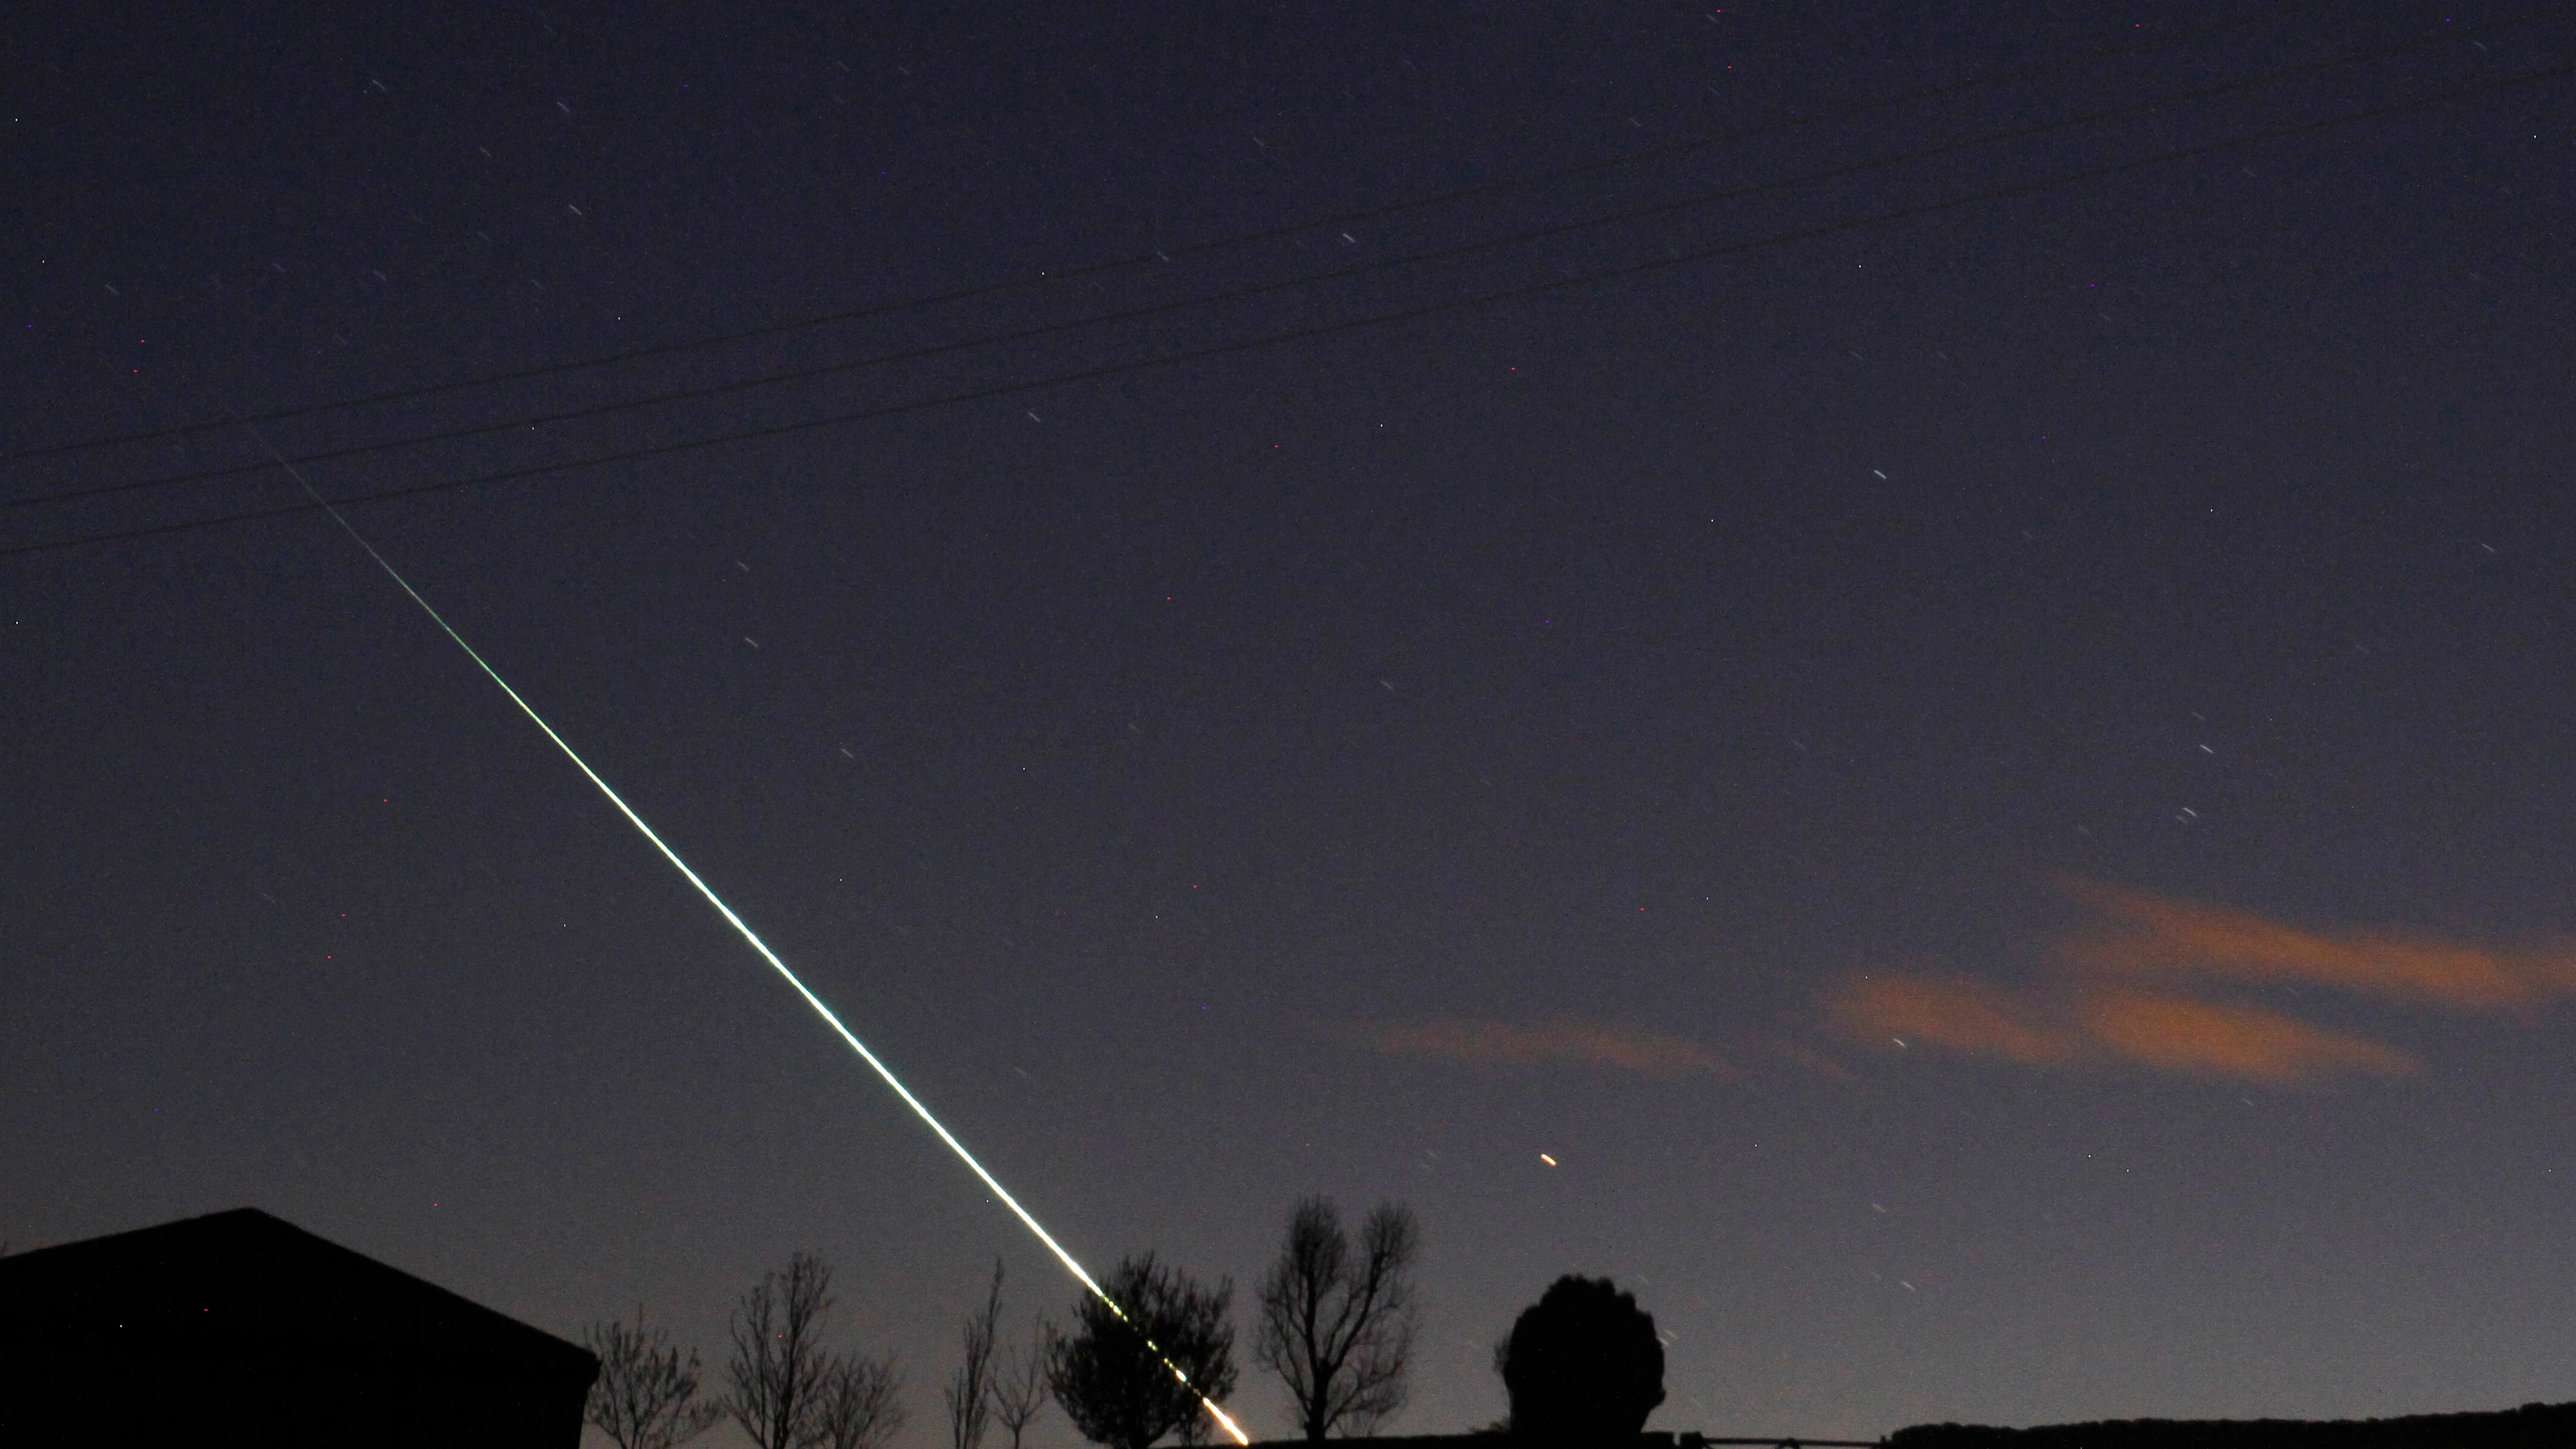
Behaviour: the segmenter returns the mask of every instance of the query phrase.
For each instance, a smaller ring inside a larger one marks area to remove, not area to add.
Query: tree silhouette
[[[961,1359],[944,1388],[952,1449],[979,1449],[992,1415],[1003,1268],[998,1258],[985,1304],[965,1321],[960,1334]]]
[[[830,1306],[831,1268],[819,1256],[799,1251],[784,1270],[771,1270],[741,1298],[728,1326],[734,1349],[723,1406],[760,1449],[808,1449],[817,1435],[816,1414],[831,1365],[820,1340],[821,1319]]]
[[[899,1380],[892,1358],[829,1354],[822,1344],[822,1322],[831,1304],[831,1268],[821,1257],[800,1251],[783,1270],[772,1270],[742,1296],[729,1325],[733,1348],[722,1406],[760,1449],[871,1449],[892,1435],[904,1420]]]
[[[583,1339],[601,1365],[585,1405],[585,1420],[606,1434],[621,1449],[672,1449],[702,1433],[725,1415],[722,1405],[698,1400],[703,1368],[694,1349],[685,1356],[669,1343],[667,1329],[646,1327],[641,1306],[632,1325],[613,1319],[586,1328]]]
[[[1260,1362],[1277,1373],[1288,1388],[1303,1437],[1319,1442],[1338,1429],[1367,1435],[1402,1406],[1417,1308],[1411,1270],[1419,1245],[1419,1227],[1408,1208],[1383,1204],[1363,1222],[1356,1254],[1331,1199],[1310,1196],[1294,1206],[1280,1250],[1261,1289]]]
[[[1552,1284],[1537,1303],[1524,1310],[1496,1357],[1510,1400],[1510,1427],[1515,1437],[1550,1446],[1632,1445],[1652,1410],[1664,1400],[1662,1347],[1651,1318],[1609,1280],[1568,1275]]]
[[[1075,1301],[1073,1333],[1050,1338],[1047,1375],[1054,1394],[1084,1438],[1112,1449],[1145,1449],[1169,1432],[1186,1444],[1202,1443],[1206,1430],[1199,1394],[1216,1400],[1231,1392],[1237,1379],[1232,1359],[1234,1332],[1227,1318],[1232,1284],[1222,1279],[1213,1291],[1202,1288],[1184,1272],[1163,1266],[1150,1253],[1123,1260],[1102,1286],[1125,1316],[1089,1294]]]
[[[1010,1449],[1022,1449],[1022,1438],[1029,1425],[1044,1411],[1050,1392],[1047,1373],[1049,1330],[1042,1316],[1034,1326],[1031,1341],[1024,1352],[1014,1353],[997,1369],[991,1392],[994,1417],[1010,1437]]]
[[[889,1441],[907,1418],[900,1399],[901,1382],[891,1356],[869,1357],[853,1354],[833,1358],[827,1365],[813,1409],[811,1443],[821,1449],[874,1449]]]

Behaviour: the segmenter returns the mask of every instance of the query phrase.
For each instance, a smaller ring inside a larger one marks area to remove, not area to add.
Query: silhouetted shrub
[[[1229,1281],[1221,1279],[1211,1291],[1185,1272],[1162,1265],[1151,1252],[1122,1260],[1103,1285],[1109,1298],[1124,1308],[1123,1315],[1091,1292],[1074,1301],[1072,1334],[1050,1334],[1047,1372],[1054,1395],[1083,1437],[1108,1449],[1146,1449],[1167,1434],[1176,1434],[1185,1446],[1203,1443],[1208,1427],[1200,1396],[1221,1401],[1235,1386]]]
[[[1510,1426],[1514,1437],[1549,1446],[1632,1445],[1652,1410],[1664,1401],[1664,1354],[1651,1317],[1609,1280],[1568,1276],[1554,1282],[1537,1303],[1522,1312],[1497,1358],[1510,1401]]]

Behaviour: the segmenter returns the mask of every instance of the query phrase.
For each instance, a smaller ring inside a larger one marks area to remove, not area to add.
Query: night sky
[[[127,438],[0,465],[0,1236],[20,1250],[247,1203],[561,1334],[638,1305],[717,1361],[734,1296],[798,1247],[839,1266],[843,1341],[897,1350],[927,1449],[955,1326],[1002,1257],[1014,1332],[1073,1283],[399,590],[227,419],[247,417],[312,480],[347,516],[1088,1263],[1146,1249],[1236,1285],[1250,1426],[1285,1433],[1284,1395],[1248,1364],[1250,1290],[1299,1194],[1417,1209],[1428,1311],[1408,1432],[1467,1429],[1504,1412],[1490,1346],[1555,1275],[1611,1274],[1667,1331],[1666,1430],[1872,1436],[1918,1420],[2390,1414],[2576,1398],[2576,491],[2576,18],[2509,0],[1922,4],[104,7],[38,0],[0,19],[0,452]],[[860,318],[423,396],[405,391],[855,312]]]

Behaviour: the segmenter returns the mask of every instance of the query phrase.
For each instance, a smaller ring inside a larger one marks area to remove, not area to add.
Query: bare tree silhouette
[[[960,1335],[961,1359],[946,1383],[944,1393],[952,1449],[979,1449],[992,1416],[998,1328],[1004,1268],[998,1258],[985,1304],[963,1323]]]
[[[1047,1368],[1052,1331],[1041,1315],[1033,1325],[1030,1342],[1024,1351],[1012,1353],[998,1368],[991,1387],[993,1415],[1010,1437],[1010,1449],[1021,1449],[1024,1432],[1043,1411],[1050,1398]]]
[[[818,1404],[831,1366],[820,1340],[821,1321],[830,1304],[831,1267],[817,1255],[798,1251],[784,1270],[772,1270],[742,1296],[728,1326],[733,1347],[723,1407],[760,1449],[808,1449],[815,1435]]]
[[[821,1449],[876,1449],[892,1438],[907,1418],[900,1400],[901,1380],[891,1356],[869,1357],[853,1354],[832,1359],[827,1365],[813,1411],[812,1444]]]
[[[669,1343],[667,1329],[647,1327],[641,1305],[631,1326],[616,1318],[593,1324],[584,1332],[584,1341],[601,1365],[585,1405],[585,1421],[603,1431],[621,1449],[673,1449],[702,1433],[725,1415],[721,1404],[699,1400],[703,1367],[694,1349],[685,1356]]]
[[[874,1449],[904,1423],[900,1377],[891,1356],[833,1355],[823,1347],[822,1323],[832,1303],[830,1265],[814,1254],[798,1252],[784,1270],[772,1270],[742,1296],[729,1325],[733,1349],[722,1406],[760,1449]]]
[[[1374,1209],[1362,1226],[1356,1252],[1330,1198],[1305,1197],[1293,1208],[1279,1252],[1260,1291],[1261,1324],[1256,1356],[1288,1387],[1303,1437],[1318,1442],[1337,1430],[1368,1434],[1400,1409],[1405,1399],[1412,1337],[1418,1322],[1418,1304],[1411,1271],[1419,1250],[1419,1225],[1410,1210],[1392,1202]]]

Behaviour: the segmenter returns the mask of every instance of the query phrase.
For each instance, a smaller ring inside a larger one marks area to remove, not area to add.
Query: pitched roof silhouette
[[[82,1443],[167,1441],[170,1434],[223,1435],[235,1429],[272,1443],[366,1442],[389,1445],[449,1441],[462,1431],[487,1444],[572,1446],[578,1441],[581,1403],[598,1365],[586,1350],[255,1209],[244,1208],[0,1258],[0,1441],[17,1442],[76,1429]]]

